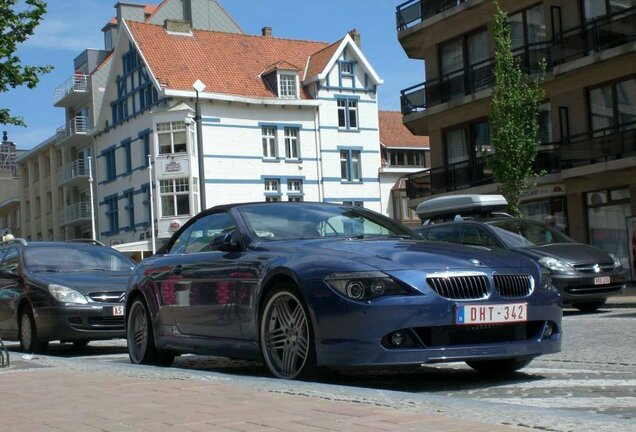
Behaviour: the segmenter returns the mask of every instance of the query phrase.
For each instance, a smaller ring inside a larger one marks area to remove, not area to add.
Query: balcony
[[[75,74],[65,81],[54,90],[54,106],[59,107],[75,107],[81,105],[87,101],[88,89],[88,75],[82,74]]]
[[[65,207],[59,211],[58,216],[60,226],[70,226],[83,225],[91,222],[90,202],[85,201],[81,201]]]
[[[599,18],[584,25],[567,30],[554,36],[552,47],[552,64],[556,66],[580,58],[636,40],[636,5],[622,11]]]
[[[562,169],[568,169],[616,160],[632,156],[636,156],[636,122],[631,122],[614,127],[597,130],[583,134],[567,137],[561,145],[561,149],[560,153]]]
[[[417,173],[407,176],[407,195],[409,199],[414,199],[494,183],[495,180],[491,170],[487,166],[488,156],[437,167],[430,169],[430,184],[429,188],[416,186],[421,181],[422,173]],[[560,171],[559,147],[556,142],[542,145],[537,155],[534,166],[535,170],[547,173],[554,173]],[[413,181],[414,186],[410,186]]]
[[[84,159],[79,159],[74,161],[67,164],[63,168],[59,178],[58,186],[72,186],[84,182],[88,181],[89,173],[87,163]]]
[[[445,11],[454,8],[468,0],[411,0],[396,6],[396,25],[398,31],[405,30],[425,21],[427,19]]]
[[[58,146],[70,147],[74,146],[77,147],[88,144],[90,142],[88,134],[88,118],[85,116],[75,116],[68,122],[57,128],[56,133],[56,142]]]
[[[408,88],[401,91],[401,110],[404,115],[424,111],[428,108],[484,90],[492,88],[495,83],[494,71],[495,59],[492,57],[464,68],[453,71],[438,78]],[[543,59],[549,59],[549,42],[541,42],[520,47],[514,51],[514,55],[519,59],[521,68],[524,73],[533,74],[540,71],[539,65]]]

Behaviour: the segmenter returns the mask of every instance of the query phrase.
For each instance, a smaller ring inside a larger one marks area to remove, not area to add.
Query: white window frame
[[[272,159],[276,159],[278,154],[277,147],[277,126],[262,126],[262,138],[263,154],[263,158]]]
[[[190,213],[191,198],[190,193],[190,180],[187,176],[183,178],[167,179],[160,179],[160,194],[162,217],[172,217],[189,215]],[[177,196],[188,195],[188,213],[178,213],[178,207]],[[165,214],[163,204],[165,199],[172,199],[173,211],[174,214]]]
[[[266,178],[264,181],[264,189],[265,193],[280,193],[280,180],[275,178]]]
[[[300,159],[300,145],[299,140],[300,132],[299,128],[295,127],[285,127],[284,130],[285,152],[286,159],[293,159],[295,160]]]
[[[355,98],[347,97],[338,97],[337,100],[338,122],[338,128],[341,130],[359,130],[359,117],[358,104],[359,100]],[[351,112],[355,113],[355,126],[351,126]],[[340,115],[341,111],[343,113],[344,125],[340,123]]]
[[[279,98],[285,98],[294,99],[298,97],[298,77],[296,73],[290,73],[280,72],[277,74],[278,82],[278,88]]]
[[[156,128],[158,151],[158,155],[173,154],[188,154],[188,148],[187,144],[188,134],[188,127],[184,121],[174,121],[170,122],[156,123]],[[183,148],[183,151],[175,151],[175,133],[182,133],[185,140],[183,143],[177,143],[177,145]],[[162,136],[169,136],[170,140],[170,152],[163,151],[162,148],[164,147],[161,143]]]

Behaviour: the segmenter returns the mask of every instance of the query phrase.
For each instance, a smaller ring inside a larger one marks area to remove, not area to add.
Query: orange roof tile
[[[430,148],[429,140],[429,136],[421,136],[413,135],[404,125],[402,121],[402,113],[398,111],[379,111],[379,123],[380,143],[386,147],[393,147]]]
[[[267,74],[275,70],[298,71],[300,71],[300,68],[288,62],[284,61],[279,61],[275,63],[266,67],[264,71],[260,74],[263,75]]]
[[[211,31],[193,30],[192,36],[167,33],[162,26],[133,22],[126,22],[152,72],[160,83],[174,90],[192,90],[192,83],[199,79],[205,83],[207,92],[259,98],[275,98],[274,94],[259,75],[269,66],[282,61],[294,65],[305,65],[310,55],[327,47],[327,43]],[[304,91],[301,97],[309,98]]]
[[[331,59],[342,41],[342,39],[334,43],[311,55],[305,78],[305,79],[320,73],[324,70],[328,63]]]

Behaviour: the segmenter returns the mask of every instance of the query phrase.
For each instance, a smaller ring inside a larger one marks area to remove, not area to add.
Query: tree
[[[35,28],[40,22],[46,11],[47,2],[40,0],[21,0],[26,7],[19,11],[14,7],[19,0],[0,0],[0,92],[6,92],[13,88],[24,85],[31,89],[39,83],[39,75],[50,72],[53,68],[49,66],[29,66],[23,65],[20,59],[16,54],[18,44],[25,42],[33,33]],[[0,125],[12,124],[18,126],[27,126],[21,117],[12,117],[8,108],[0,107]]]
[[[492,0],[496,9],[494,29],[495,49],[495,85],[493,93],[490,119],[491,135],[491,142],[494,152],[488,160],[488,165],[499,185],[499,191],[507,199],[509,211],[515,216],[520,216],[519,204],[522,192],[536,184],[536,179],[541,173],[535,172],[533,164],[538,153],[539,141],[539,129],[538,120],[541,104],[544,98],[543,81],[545,62],[540,65],[541,73],[532,79],[522,72],[519,59],[513,55],[512,50],[509,19],[496,0]]]

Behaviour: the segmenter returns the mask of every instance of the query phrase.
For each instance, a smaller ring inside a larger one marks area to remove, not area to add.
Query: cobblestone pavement
[[[13,372],[28,371],[34,376],[52,366],[63,372],[109,376],[150,381],[159,390],[165,381],[186,383],[185,386],[208,386],[206,391],[196,392],[199,398],[208,392],[218,392],[217,385],[226,386],[241,392],[241,398],[258,391],[256,399],[273,395],[292,397],[287,403],[304,405],[312,400],[315,408],[325,402],[340,403],[350,406],[387,409],[392,413],[412,413],[425,423],[428,415],[443,420],[436,427],[412,430],[460,430],[470,422],[475,422],[468,430],[478,430],[485,425],[500,427],[512,426],[523,429],[560,432],[567,431],[636,431],[636,307],[606,308],[595,314],[581,314],[569,309],[564,313],[564,352],[535,360],[523,372],[504,379],[479,375],[461,363],[427,366],[415,371],[363,371],[327,374],[318,382],[289,382],[269,378],[262,364],[199,356],[181,356],[171,369],[129,365],[124,341],[93,343],[84,351],[76,352],[68,345],[53,345],[50,355],[29,359],[16,352],[12,353],[15,366]],[[0,394],[11,393],[4,385],[5,372],[0,372]],[[343,430],[344,423],[333,423],[325,430]],[[399,430],[409,430],[410,425],[401,424]],[[137,384],[122,383],[124,390]],[[448,429],[441,428],[444,418],[447,422]],[[273,430],[264,428],[238,430]],[[277,430],[286,430],[278,423]],[[330,404],[326,412],[335,408]]]

